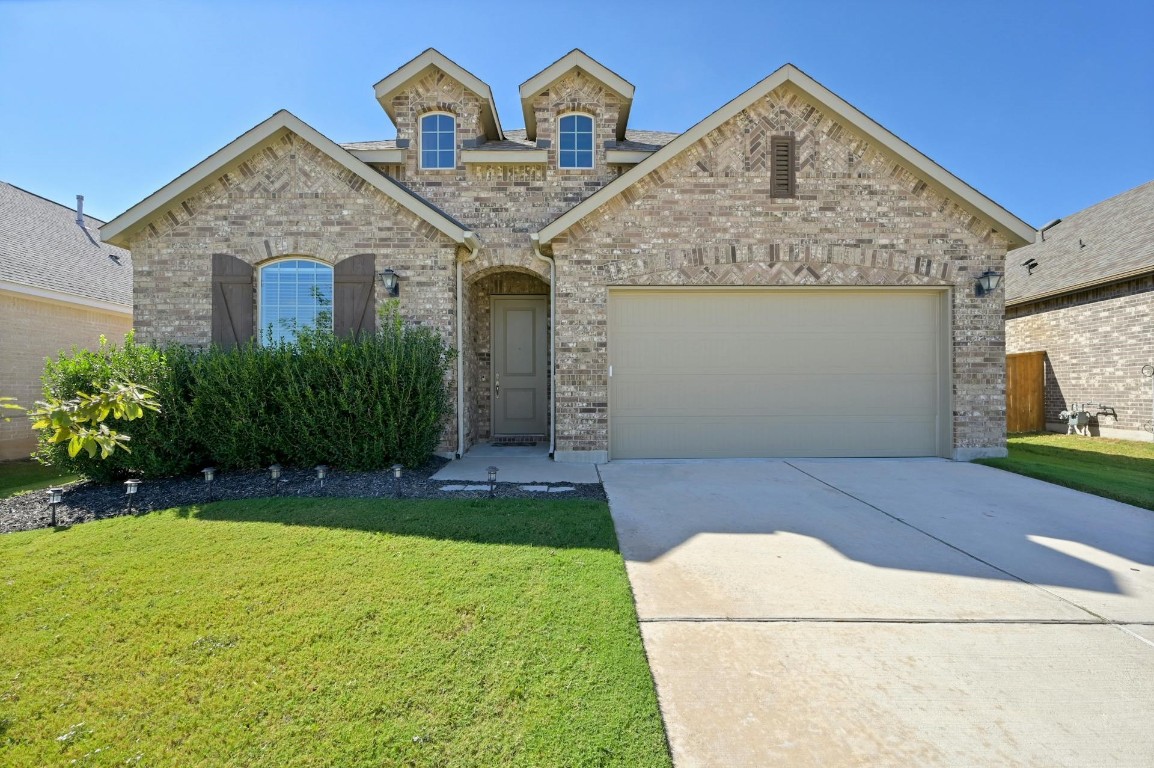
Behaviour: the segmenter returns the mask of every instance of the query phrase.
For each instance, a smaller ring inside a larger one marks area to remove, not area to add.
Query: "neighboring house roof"
[[[998,225],[1009,237],[1012,248],[1033,242],[1035,233],[1032,227],[937,164],[791,64],[786,64],[679,136],[533,235],[540,245],[544,245],[614,198],[620,193],[783,84],[790,83],[907,163],[924,178],[933,183],[954,199]]]
[[[0,288],[16,292],[118,312],[130,313],[132,305],[132,265],[129,251],[102,242],[98,231],[101,221],[85,215],[81,227],[75,210],[4,182],[0,182]]]
[[[1006,304],[1021,304],[1046,297],[1078,290],[1154,271],[1154,180],[1113,197],[1065,218],[1044,230],[1036,242],[1013,252],[1005,280]],[[1022,264],[1031,258],[1037,263],[1032,271]]]
[[[280,131],[287,130],[299,136],[351,171],[359,175],[384,194],[458,243],[473,249],[477,247],[476,237],[462,225],[439,209],[357,158],[287,111],[282,109],[127,211],[100,228],[107,242],[118,242],[133,228],[141,224],[199,184],[212,177],[220,170]]]
[[[630,83],[589,56],[579,49],[574,49],[548,67],[524,82],[519,90],[528,139],[536,140],[536,120],[532,100],[559,79],[574,70],[578,70],[593,78],[622,98],[624,103],[617,120],[616,133],[618,140],[624,140],[635,87]]]
[[[433,48],[429,48],[407,63],[378,82],[374,87],[375,97],[395,125],[396,119],[392,103],[392,97],[433,68],[438,69],[452,77],[479,98],[482,103],[481,121],[487,137],[493,140],[501,140],[503,135],[493,96],[490,87],[478,78]]]

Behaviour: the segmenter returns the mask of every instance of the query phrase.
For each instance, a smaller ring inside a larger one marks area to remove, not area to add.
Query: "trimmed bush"
[[[404,324],[392,305],[383,313],[379,332],[350,339],[305,329],[294,342],[197,351],[178,346],[160,348],[137,345],[130,334],[121,348],[103,342],[97,352],[76,351],[48,364],[45,375],[46,392],[63,398],[113,380],[132,381],[155,389],[163,411],[132,422],[117,422],[115,428],[129,435],[131,453],[118,452],[106,461],[79,456],[70,459],[63,448],[41,442],[41,456],[50,463],[103,481],[131,474],[152,477],[183,474],[211,463],[222,469],[252,469],[276,462],[305,467],[321,463],[352,470],[376,469],[396,463],[418,466],[437,448],[452,403],[446,381],[454,353],[434,330]]]

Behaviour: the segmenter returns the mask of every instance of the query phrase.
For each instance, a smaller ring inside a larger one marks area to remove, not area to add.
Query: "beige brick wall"
[[[1045,418],[1050,425],[1060,425],[1058,414],[1075,403],[1100,403],[1114,407],[1117,416],[1100,415],[1091,428],[1113,437],[1152,440],[1142,425],[1152,420],[1151,379],[1141,376],[1142,365],[1154,365],[1154,275],[1006,310],[1007,353],[1046,351]]]
[[[0,290],[0,360],[4,361],[0,373],[0,395],[17,398],[19,404],[27,408],[42,397],[41,377],[46,359],[73,348],[96,348],[101,334],[114,342],[120,342],[132,326],[132,316],[48,301]],[[0,422],[0,460],[26,458],[36,445],[36,437],[24,416],[14,412],[11,422]]]
[[[607,286],[617,285],[953,285],[953,428],[955,453],[962,456],[1005,448],[1003,304],[1001,294],[979,298],[973,294],[973,279],[986,268],[1003,268],[1006,237],[932,188],[864,136],[785,85],[747,109],[637,183],[553,243],[558,266],[557,347],[557,422],[559,451],[604,451],[608,433],[606,321]],[[766,149],[771,135],[794,135],[797,146],[797,199],[770,199]]]

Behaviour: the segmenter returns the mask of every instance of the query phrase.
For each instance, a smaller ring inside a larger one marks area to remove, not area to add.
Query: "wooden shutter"
[[[375,332],[376,308],[374,298],[374,284],[376,275],[374,254],[360,254],[344,259],[336,264],[334,270],[334,333],[338,335],[353,335]]]
[[[795,197],[795,183],[794,141],[792,137],[771,137],[771,196],[786,198]]]
[[[212,343],[229,349],[252,340],[255,331],[254,316],[254,297],[253,268],[247,262],[227,254],[212,254]]]

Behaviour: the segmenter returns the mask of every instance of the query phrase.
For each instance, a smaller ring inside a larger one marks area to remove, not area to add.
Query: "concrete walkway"
[[[523,483],[600,483],[596,465],[588,464],[561,463],[550,460],[548,453],[548,442],[533,446],[495,446],[488,443],[481,443],[470,449],[462,459],[452,461],[432,476],[435,481],[462,481],[472,483],[486,483],[488,466],[498,466],[498,482]]]
[[[615,462],[601,466],[675,760],[681,766],[1152,766],[1154,757],[1154,513],[981,466],[937,460],[768,460],[689,462]]]

